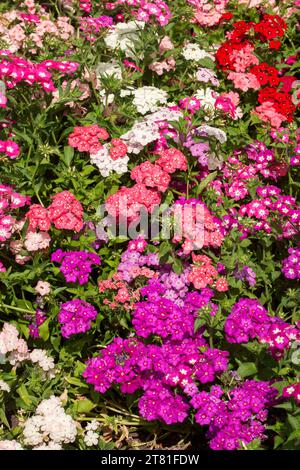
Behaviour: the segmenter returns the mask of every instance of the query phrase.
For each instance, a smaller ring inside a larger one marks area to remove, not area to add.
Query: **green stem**
[[[35,311],[31,310],[24,309],[12,306],[2,303],[0,303],[0,306],[8,309],[18,311],[24,313],[28,313],[33,314],[37,313]]]

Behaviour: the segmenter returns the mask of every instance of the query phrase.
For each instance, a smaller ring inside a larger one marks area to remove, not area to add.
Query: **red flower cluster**
[[[259,23],[240,21],[233,24],[233,30],[228,36],[229,39],[220,47],[216,54],[216,59],[219,67],[226,71],[232,71],[239,72],[230,76],[236,86],[240,88],[237,84],[242,82],[244,76],[251,77],[259,83],[261,88],[259,92],[258,99],[259,106],[254,110],[254,114],[257,114],[261,120],[271,123],[272,127],[279,127],[284,120],[291,122],[296,108],[292,101],[292,97],[290,93],[295,78],[288,76],[282,76],[282,73],[276,68],[264,62],[259,63],[257,57],[253,54],[256,42],[268,42],[270,49],[279,49],[281,44],[278,38],[283,37],[287,26],[284,20],[277,15],[273,15],[265,14]],[[253,86],[249,86],[249,89],[258,89]]]
[[[266,102],[272,103],[273,107],[276,111],[276,112],[285,116],[288,122],[293,122],[293,114],[296,108],[292,101],[292,96],[279,90],[278,92],[276,88],[268,87],[259,90],[258,101],[261,105]]]
[[[285,21],[277,15],[264,14],[262,19],[259,23],[254,25],[254,31],[259,34],[261,41],[270,41],[283,36],[287,27]]]

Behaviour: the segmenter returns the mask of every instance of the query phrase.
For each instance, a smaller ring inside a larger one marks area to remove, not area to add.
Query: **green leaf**
[[[86,399],[76,401],[73,405],[72,407],[74,412],[77,413],[84,413],[84,414],[88,413],[96,407],[96,405],[90,400],[86,398]]]
[[[74,148],[69,146],[65,146],[64,149],[64,158],[63,160],[66,166],[69,167],[74,157]]]
[[[293,430],[300,430],[300,417],[296,418],[296,417],[290,414],[288,414],[288,421],[291,426]]]
[[[198,186],[196,190],[196,194],[198,195],[202,193],[202,192],[208,185],[211,182],[217,177],[218,171],[215,171],[211,173],[205,178],[201,182]]]
[[[249,362],[241,364],[237,371],[238,373],[242,378],[247,377],[253,375],[257,373],[257,369],[255,363],[251,362]]]
[[[48,319],[42,323],[39,327],[39,334],[41,338],[45,341],[47,341],[49,337],[49,325],[50,319]]]
[[[17,389],[17,393],[18,393],[20,397],[26,405],[31,405],[32,401],[29,395],[25,385],[23,384]]]
[[[1,422],[8,428],[10,428],[10,426],[6,416],[5,412],[1,407],[0,410],[0,422]]]

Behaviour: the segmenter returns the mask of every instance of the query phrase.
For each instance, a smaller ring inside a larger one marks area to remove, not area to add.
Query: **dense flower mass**
[[[74,300],[66,302],[61,305],[60,310],[58,316],[58,320],[61,325],[63,325],[61,329],[62,335],[68,338],[70,335],[87,332],[91,327],[91,321],[96,319],[98,313],[92,305],[85,301],[78,299],[74,299]]]
[[[67,282],[79,282],[80,285],[87,283],[89,279],[89,274],[92,272],[92,264],[99,265],[101,261],[99,256],[93,253],[82,252],[80,251],[64,252],[60,249],[51,254],[51,260],[58,263],[61,263],[60,270],[64,276]]]
[[[298,117],[300,104],[298,0],[54,0],[50,2],[1,0],[0,23],[0,450],[175,450],[179,452],[194,448],[217,450],[293,450],[299,448],[300,283],[300,130]]]

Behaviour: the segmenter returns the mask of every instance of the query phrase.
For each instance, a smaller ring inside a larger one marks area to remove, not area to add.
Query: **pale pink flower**
[[[42,296],[45,296],[49,294],[51,289],[51,285],[46,281],[42,281],[40,279],[35,287],[35,291]]]
[[[252,89],[256,90],[260,88],[260,84],[257,79],[255,75],[251,73],[244,73],[230,72],[227,77],[228,79],[233,81],[235,88],[237,88],[245,92],[251,89]]]
[[[25,239],[24,244],[25,248],[30,252],[41,250],[48,248],[50,244],[51,239],[50,235],[46,232],[28,232]]]
[[[167,51],[172,50],[174,49],[174,45],[171,40],[168,36],[165,36],[161,41],[159,45],[159,53],[162,54]]]

